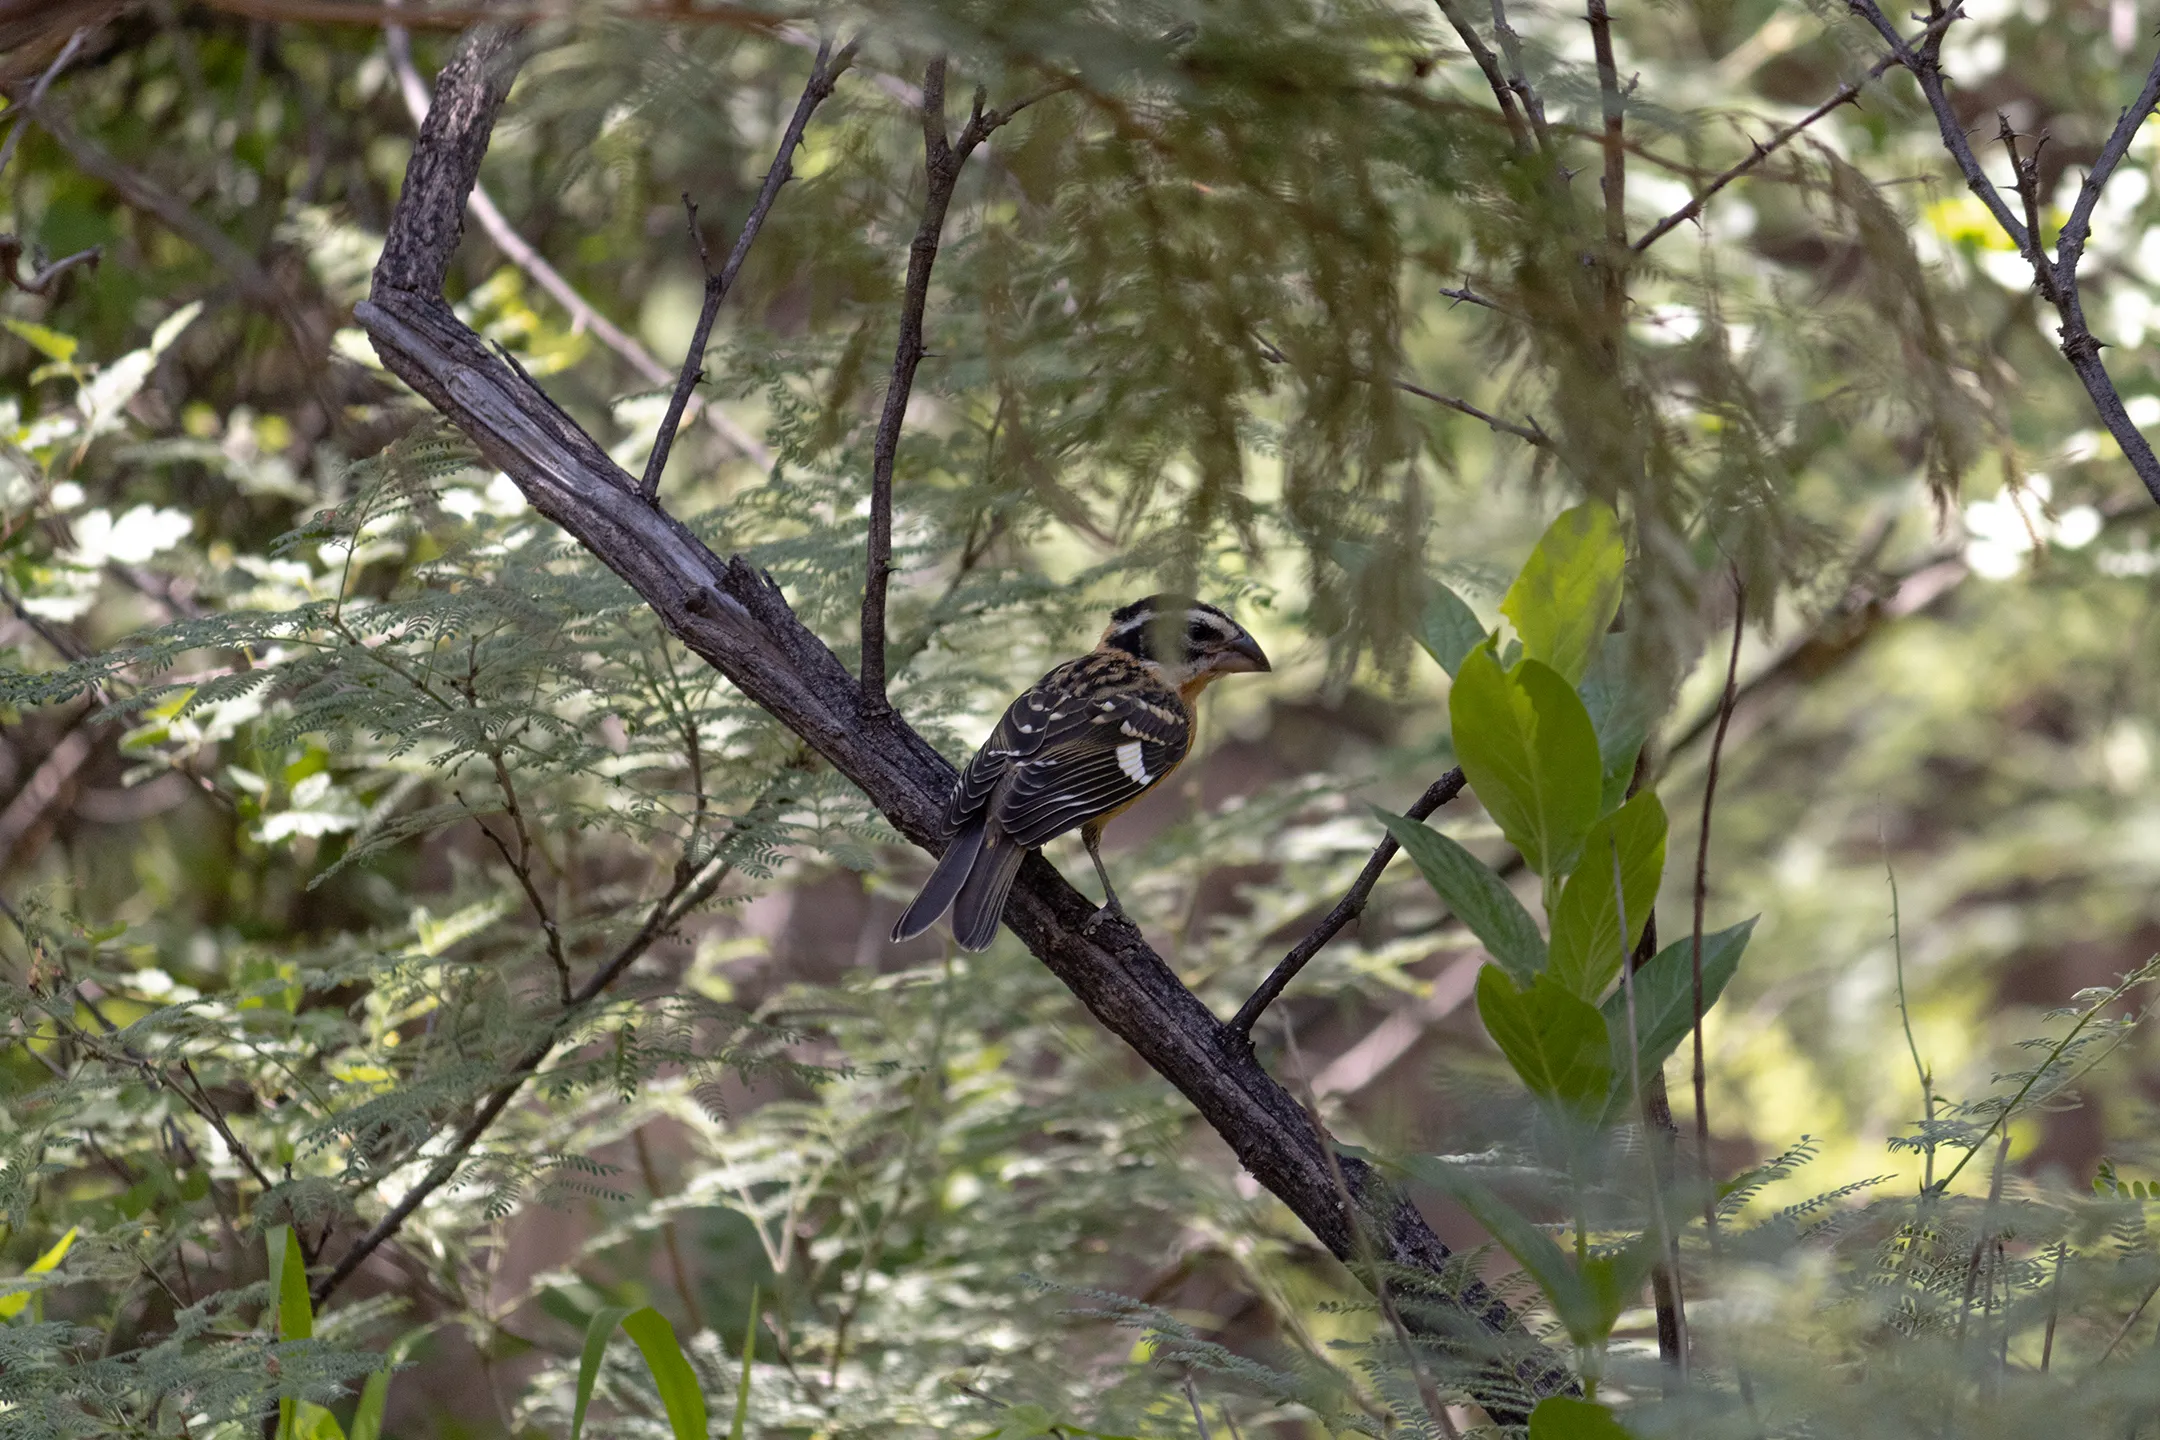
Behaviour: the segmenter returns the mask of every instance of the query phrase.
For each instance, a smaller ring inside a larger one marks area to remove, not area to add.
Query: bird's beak
[[[1261,647],[1248,635],[1241,634],[1220,656],[1213,668],[1225,673],[1270,672],[1272,667]]]

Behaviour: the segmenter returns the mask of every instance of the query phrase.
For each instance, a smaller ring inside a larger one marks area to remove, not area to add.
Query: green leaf
[[[65,1258],[78,1236],[79,1227],[71,1227],[57,1242],[28,1266],[24,1273],[25,1277],[52,1273]],[[25,1289],[0,1298],[0,1318],[10,1318],[22,1312],[28,1305],[36,1291]]]
[[[1419,620],[1417,640],[1450,677],[1456,676],[1466,655],[1486,638],[1486,629],[1469,605],[1452,588],[1432,580]]]
[[[1624,637],[1607,636],[1577,688],[1597,734],[1603,778],[1601,812],[1609,812],[1622,802],[1639,754],[1660,709],[1661,700],[1647,679],[1632,664]]]
[[[705,1400],[694,1372],[682,1350],[671,1324],[654,1308],[647,1306],[629,1314],[620,1321],[623,1329],[641,1349],[664,1405],[675,1440],[707,1440],[707,1412]]]
[[[1005,1424],[998,1433],[1002,1440],[1029,1440],[1049,1434],[1056,1422],[1051,1413],[1040,1405],[1029,1403],[1012,1406],[1007,1412]]]
[[[321,1405],[301,1400],[297,1405],[293,1430],[294,1440],[346,1440],[345,1432],[332,1411]]]
[[[390,1370],[384,1369],[370,1374],[365,1382],[353,1418],[348,1440],[379,1440],[391,1374]]]
[[[630,1311],[630,1307],[604,1307],[594,1313],[587,1327],[575,1391],[571,1440],[580,1440],[584,1420],[606,1347],[616,1326]]]
[[[274,1319],[277,1332],[283,1341],[312,1338],[312,1310],[307,1282],[305,1260],[289,1226],[273,1226],[268,1233],[271,1269],[275,1284],[276,1305]]]
[[[64,365],[71,364],[80,343],[73,337],[33,322],[12,318],[0,319],[0,325],[49,358]]]
[[[1546,965],[1546,945],[1532,918],[1497,874],[1451,838],[1419,822],[1372,807],[1377,817],[1414,861],[1432,888],[1519,984],[1528,985]]]
[[[1490,1234],[1536,1284],[1577,1345],[1592,1345],[1604,1337],[1598,1330],[1599,1305],[1558,1244],[1545,1231],[1529,1221],[1459,1166],[1414,1166],[1414,1171],[1443,1189]]]
[[[1642,1235],[1622,1250],[1586,1257],[1578,1272],[1597,1309],[1602,1332],[1608,1333],[1625,1309],[1640,1298],[1642,1289],[1658,1259],[1658,1248],[1652,1236]]]
[[[1580,998],[1595,1003],[1620,969],[1624,956],[1639,938],[1656,897],[1665,857],[1668,819],[1655,793],[1645,790],[1593,826],[1574,874],[1569,878],[1554,911],[1550,951],[1552,976]],[[1617,854],[1628,935],[1620,934],[1621,906],[1615,904],[1615,853]]]
[[[1529,1428],[1530,1440],[1632,1440],[1631,1434],[1604,1407],[1593,1402],[1562,1396],[1552,1396],[1541,1401],[1531,1413]]]
[[[1609,629],[1620,605],[1626,553],[1616,514],[1607,506],[1592,501],[1563,512],[1547,529],[1501,603],[1501,611],[1512,621],[1527,656],[1551,667],[1572,685],[1581,679],[1593,653]]]
[[[750,1394],[750,1388],[760,1302],[760,1287],[753,1283],[748,1310],[748,1316],[742,1349],[742,1362],[737,1395],[728,1440],[744,1440]]]
[[[1615,1080],[1611,1046],[1605,1022],[1597,1008],[1566,990],[1549,972],[1539,976],[1527,990],[1519,989],[1499,968],[1488,966],[1479,975],[1475,993],[1479,1012],[1486,1029],[1528,1088],[1541,1100],[1576,1116],[1595,1117],[1604,1109]]]
[[[1523,660],[1511,673],[1502,671],[1486,646],[1466,656],[1450,695],[1450,715],[1456,751],[1470,784],[1505,836],[1547,882],[1548,904],[1558,879],[1571,869],[1599,812],[1601,773],[1595,733],[1581,699],[1561,675],[1534,659]]]
[[[312,1337],[312,1310],[307,1285],[305,1262],[290,1226],[278,1225],[265,1232],[272,1300],[269,1320],[275,1334],[284,1342]],[[302,1403],[288,1396],[280,1399],[276,1440],[320,1440],[301,1434]]]
[[[1633,982],[1640,1067],[1646,1079],[1655,1073],[1693,1028],[1693,986],[1692,935],[1669,944],[1636,972]],[[1757,919],[1753,918],[1703,938],[1703,1006],[1707,1014],[1736,970]],[[1617,1074],[1628,1075],[1626,990],[1620,987],[1601,1006],[1611,1038],[1613,1062]],[[1626,1095],[1615,1093],[1613,1107],[1625,1106]]]

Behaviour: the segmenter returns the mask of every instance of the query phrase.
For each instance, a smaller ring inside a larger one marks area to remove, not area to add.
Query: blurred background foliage
[[[722,1415],[757,1289],[751,1435],[1064,1433],[1305,1435],[1426,1423],[1366,1295],[1008,936],[984,957],[884,940],[924,861],[434,423],[352,326],[448,33],[418,4],[411,38],[296,0],[50,0],[0,6],[0,229],[21,239],[24,276],[94,246],[98,259],[0,297],[1,894],[8,903],[2,1273],[17,1275],[75,1231],[57,1275],[0,1329],[1,1434],[238,1434],[275,1387],[327,1396],[395,1350],[389,1434],[566,1433],[580,1335],[600,1306],[651,1302],[671,1316]],[[2160,950],[2160,701],[2152,508],[2063,363],[2028,268],[1951,176],[1911,82],[1882,78],[1646,251],[1613,318],[1580,247],[1600,203],[1591,32],[1565,5],[1511,10],[1562,169],[1525,161],[1443,13],[1406,3],[914,4],[758,17],[687,1],[552,7],[497,133],[451,286],[461,312],[636,470],[691,332],[702,280],[681,197],[717,254],[733,241],[824,33],[864,36],[725,308],[663,493],[713,543],[772,568],[805,619],[851,660],[871,448],[922,185],[918,84],[930,54],[953,55],[953,112],[1063,84],[996,135],[961,177],[897,476],[894,701],[952,757],[1122,599],[1181,583],[1237,611],[1277,660],[1273,679],[1211,693],[1196,759],[1111,833],[1122,893],[1185,979],[1225,1015],[1354,874],[1380,835],[1364,801],[1399,809],[1451,762],[1442,674],[1415,644],[1430,575],[1493,609],[1547,518],[1585,493],[1616,502],[1634,530],[1625,643],[1670,695],[1650,758],[1674,825],[1660,930],[1682,935],[1736,583],[1748,601],[1707,874],[1710,927],[1763,917],[1706,1035],[1714,1168],[1731,1176],[1808,1140],[1811,1157],[1741,1196],[1770,1236],[1715,1306],[1772,1404],[1825,1387],[1771,1336],[1803,1314],[1818,1357],[1897,1319],[1818,1302],[1839,1284],[1778,1208],[1871,1176],[1917,1183],[1918,1057],[1937,1095],[1984,1095],[2053,1010]],[[1262,1050],[1351,1140],[1404,1155],[1504,1142],[1515,1114],[1467,1001],[1481,955],[1402,865],[1262,1027]],[[1614,10],[1628,121],[1627,223],[1637,235],[1879,55],[1842,6],[1690,0]],[[2039,170],[2058,213],[2144,71],[2160,14],[2140,0],[1970,3],[1942,50],[1968,125],[2048,135]],[[2150,1046],[2134,1033],[2075,1092],[2012,1118],[2006,1183],[2032,1234],[2150,1266],[2137,1203],[2073,1201],[2096,1177],[2160,1176]],[[265,1348],[262,1227],[290,1221],[322,1265],[411,1184],[546,1023],[546,1001],[618,960],[625,976],[476,1153],[324,1311],[318,1341]],[[2147,124],[2096,217],[2086,301],[2134,420],[2160,425],[2160,132]],[[2058,1342],[2090,1364],[2153,1344],[2143,1268],[2098,1282]],[[655,1393],[620,1345],[600,1391],[620,1433],[663,1433]],[[1853,1366],[1854,1407],[1811,1433],[1915,1433]],[[1465,799],[1438,823],[1496,860],[1498,833]],[[1450,1243],[1483,1239],[1466,1214],[1425,1195]],[[1921,1349],[1897,1392],[1938,1415]],[[1623,1349],[1655,1355],[1647,1307],[1623,1317]],[[2057,1402],[2011,1386],[2000,1425]]]

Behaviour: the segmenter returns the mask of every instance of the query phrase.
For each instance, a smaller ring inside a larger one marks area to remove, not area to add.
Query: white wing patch
[[[1148,785],[1152,779],[1143,763],[1141,742],[1130,741],[1116,747],[1116,757],[1123,772],[1137,784]]]

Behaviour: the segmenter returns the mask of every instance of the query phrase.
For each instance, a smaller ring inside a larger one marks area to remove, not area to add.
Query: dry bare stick
[[[1714,177],[1700,192],[1685,205],[1661,219],[1632,244],[1633,252],[1640,254],[1673,229],[1699,216],[1711,198],[1735,181],[1747,175],[1813,125],[1846,104],[1855,103],[1863,88],[1903,62],[1894,50],[1874,64],[1861,79],[1844,83],[1827,99],[1799,119],[1779,129],[1767,142],[1754,142],[1749,156]],[[1941,34],[1955,20],[1961,17],[1963,0],[1958,0],[1932,20],[1916,41],[1923,45]]]
[[[438,77],[435,101],[415,147],[368,298],[354,312],[388,366],[460,427],[533,504],[637,591],[673,635],[851,780],[902,835],[934,852],[946,843],[942,816],[956,773],[950,764],[897,714],[864,715],[859,682],[789,608],[776,583],[744,562],[717,557],[687,527],[636,496],[636,482],[538,389],[496,355],[452,312],[442,293],[469,194],[517,63],[512,35],[483,29],[469,38]],[[1212,1014],[1130,924],[1113,921],[1083,931],[1097,908],[1037,853],[1023,865],[1003,920],[1099,1021],[1182,1094],[1250,1172],[1340,1258],[1354,1256],[1360,1228],[1385,1264],[1441,1276],[1451,1253],[1415,1208],[1358,1159],[1337,1156],[1295,1099],[1257,1062],[1248,1043]],[[447,1155],[324,1281],[320,1294],[335,1288],[459,1167]],[[1515,1317],[1489,1289],[1475,1282],[1458,1292],[1455,1327],[1504,1336]],[[1566,1391],[1573,1381],[1563,1357],[1550,1353],[1527,1361],[1514,1380],[1534,1397]],[[1503,1424],[1524,1424],[1527,1408],[1497,1392],[1485,1407]],[[459,1137],[477,1136],[510,1099],[500,1091]],[[1448,1325],[1414,1321],[1446,1339]],[[1346,1213],[1336,1174],[1353,1203]]]
[[[886,714],[885,614],[891,562],[892,488],[899,440],[917,371],[925,353],[923,330],[930,281],[942,236],[942,229],[960,173],[970,155],[986,138],[1026,107],[1068,87],[1059,83],[998,110],[985,110],[986,92],[977,87],[968,120],[957,137],[948,138],[945,111],[946,59],[941,55],[927,64],[921,106],[926,193],[919,224],[911,245],[894,359],[874,443],[865,589],[860,628],[860,682],[862,711],[870,715]]]
[[[703,376],[703,359],[719,306],[732,286],[785,183],[792,177],[792,157],[817,106],[832,94],[840,76],[852,62],[858,43],[851,40],[834,55],[829,42],[820,43],[809,79],[786,128],[749,215],[726,261],[718,272],[713,272],[697,220],[697,207],[684,195],[690,231],[704,270],[704,294],[702,308],[673,394],[641,479],[640,493],[649,501],[654,500],[682,415],[696,385]]]
[[[1897,62],[1913,76],[1935,115],[1941,140],[1968,186],[2035,270],[2035,286],[2057,311],[2059,348],[2086,391],[2102,421],[2151,497],[2160,503],[2160,459],[2132,420],[2100,356],[2103,343],[2093,334],[2082,307],[2077,270],[2090,236],[2091,217],[2104,189],[2144,121],[2160,103],[2160,53],[2156,56],[2138,96],[2122,113],[2087,174],[2056,241],[2054,259],[2048,257],[2036,227],[2018,216],[1983,170],[1945,88],[1939,57],[1943,30],[1937,29],[1916,48],[1903,38],[1875,0],[1849,0],[1852,9],[1868,21],[1891,46]],[[2037,202],[2027,211],[2037,222]],[[2018,185],[2026,184],[2021,166]]]
[[[1711,1179],[1703,1033],[1704,995],[1702,952],[1707,891],[1707,865],[1712,813],[1723,745],[1737,693],[1737,669],[1745,616],[1745,591],[1736,568],[1734,572],[1734,605],[1733,636],[1718,721],[1709,754],[1693,883],[1693,919],[1691,945],[1693,1058],[1692,1071],[1696,1136],[1707,1234],[1714,1245],[1717,1234],[1715,1189]]]
[[[1392,833],[1382,839],[1349,889],[1319,923],[1285,955],[1229,1022],[1229,1029],[1249,1044],[1251,1032],[1259,1017],[1304,967],[1335,935],[1362,913],[1380,876],[1400,848]],[[1460,793],[1466,783],[1464,772],[1456,766],[1434,782],[1405,813],[1408,819],[1420,822]]]
[[[475,182],[469,201],[471,212],[496,248],[569,314],[574,330],[588,331],[650,384],[668,385],[673,375],[642,343],[619,327],[592,305],[512,226],[483,186]],[[401,24],[386,24],[385,43],[404,103],[416,126],[423,125],[429,106],[428,94],[412,58],[409,33]],[[773,459],[768,449],[716,406],[697,402],[703,419],[724,443],[757,466],[769,469]]]

